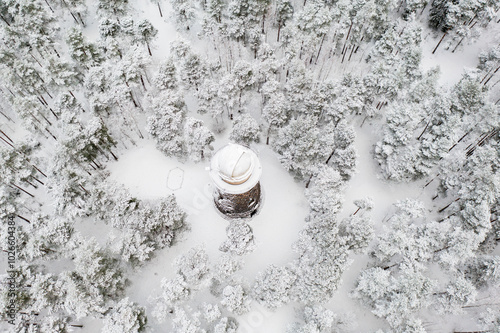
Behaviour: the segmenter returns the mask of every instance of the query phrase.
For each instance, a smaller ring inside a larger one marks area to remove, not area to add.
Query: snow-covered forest
[[[0,0],[0,270],[0,330],[7,332],[37,332],[308,333],[374,332],[381,333],[500,333],[500,21],[500,0]],[[259,213],[251,219],[225,219],[214,206],[208,168],[212,154],[231,141],[253,148],[261,160],[263,197]]]

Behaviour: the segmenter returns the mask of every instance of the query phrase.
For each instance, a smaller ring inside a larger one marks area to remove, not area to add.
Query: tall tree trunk
[[[51,11],[53,14],[54,12],[54,11],[47,0],[44,0],[47,5]]]
[[[2,115],[8,120],[12,122],[15,122],[13,120],[2,111],[0,109],[0,114]]]
[[[27,194],[33,198],[35,197],[34,195],[20,187],[16,185],[11,183],[10,186],[14,188],[16,188]]]
[[[464,40],[465,36],[464,37],[463,36],[452,51],[453,54],[462,42]]]
[[[342,50],[342,55],[345,51],[345,50],[347,43],[349,37],[352,29],[353,23],[354,22],[351,22],[348,32],[348,33],[345,40]]]
[[[305,188],[307,189],[309,186],[312,179],[313,175],[310,175],[310,176],[307,182],[306,183]]]
[[[31,221],[18,214],[16,214],[17,217],[25,221],[26,221],[26,222],[31,224]]]
[[[7,144],[14,149],[15,149],[15,147],[5,139],[2,137],[0,137],[0,139],[6,143]]]
[[[158,9],[159,11],[160,17],[163,17],[162,10],[161,9],[160,2],[157,2]]]
[[[39,168],[32,164],[33,167],[40,173],[45,177],[46,177],[48,176],[39,169]]]
[[[0,133],[4,135],[11,143],[15,143],[13,141],[4,131],[0,130]]]
[[[315,66],[317,63],[318,59],[321,52],[324,41],[326,37],[326,34],[324,34],[321,41],[318,52],[317,53],[315,61]]]
[[[447,32],[445,32],[436,46],[432,52],[432,54],[434,54],[440,45],[444,38],[447,34]]]

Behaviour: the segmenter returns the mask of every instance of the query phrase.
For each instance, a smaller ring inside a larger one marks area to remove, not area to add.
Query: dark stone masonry
[[[232,218],[245,218],[252,217],[257,211],[260,204],[261,192],[260,181],[253,188],[246,192],[241,194],[233,194],[225,193],[217,189],[215,190],[214,199],[215,204],[219,211],[226,216]]]

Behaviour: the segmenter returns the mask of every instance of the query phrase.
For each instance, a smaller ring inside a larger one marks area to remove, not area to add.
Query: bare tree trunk
[[[13,141],[4,131],[0,130],[0,134],[1,132],[11,143],[15,143]]]
[[[31,221],[27,219],[20,215],[16,214],[17,217],[27,222],[27,223],[31,223]]]
[[[310,175],[310,176],[307,182],[306,183],[305,188],[308,188],[312,179],[313,175]]]
[[[431,115],[431,117],[427,123],[426,124],[426,125],[421,133],[417,138],[417,140],[420,140],[422,136],[425,132],[427,129],[433,118],[433,115]]]
[[[460,39],[462,40],[460,40],[452,51],[452,53],[454,53],[458,47],[462,42],[464,40],[465,36]]]
[[[18,186],[14,184],[10,184],[11,187],[16,188],[22,191],[30,196],[34,198],[34,195],[25,190]]]
[[[4,116],[6,119],[12,122],[14,122],[11,118],[6,115],[3,111],[0,111],[0,114]]]
[[[342,50],[342,55],[345,51],[345,50],[347,43],[349,37],[352,29],[353,23],[354,22],[351,22],[348,32],[348,33],[345,40]]]
[[[453,201],[449,203],[449,204],[442,208],[438,210],[438,213],[441,213],[449,207],[452,203],[457,201],[461,199],[459,198],[458,198]]]
[[[53,14],[54,12],[54,11],[50,5],[47,0],[44,0],[47,5],[51,11]]]
[[[14,149],[16,148],[10,143],[2,137],[0,137],[1,140],[3,141],[7,144]]]
[[[324,34],[321,41],[317,55],[316,54],[315,65],[316,65],[321,51],[322,49],[323,44],[326,36],[326,34]]]
[[[449,152],[459,143],[469,134],[470,134],[472,130],[470,130],[464,134],[451,148],[449,148],[448,152]]]
[[[348,61],[350,61],[353,53],[354,53],[355,48],[353,44],[352,47],[351,52],[349,56]]]
[[[432,52],[432,54],[434,54],[440,45],[444,38],[447,34],[447,32],[445,32],[436,46]]]
[[[161,3],[157,2],[158,9],[159,11],[160,17],[164,17],[163,16],[160,4]]]
[[[33,167],[40,173],[45,177],[47,177],[45,173],[44,173],[38,168],[34,165],[32,164]]]

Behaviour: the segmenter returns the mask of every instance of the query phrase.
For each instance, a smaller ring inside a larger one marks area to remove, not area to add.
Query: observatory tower
[[[260,177],[262,172],[261,164],[255,152],[250,149],[240,145],[230,143],[216,152],[211,161],[210,171],[210,175],[215,186],[214,194],[214,202],[219,211],[226,216],[232,218],[236,218],[251,217],[256,213],[261,201]]]

